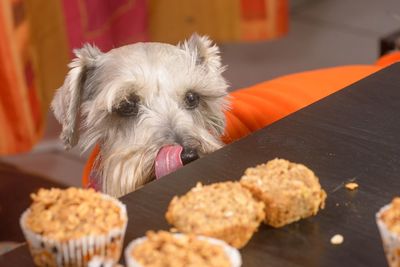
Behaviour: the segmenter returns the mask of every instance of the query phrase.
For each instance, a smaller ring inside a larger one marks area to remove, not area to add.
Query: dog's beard
[[[137,149],[130,149],[128,148],[108,154],[107,150],[101,153],[100,173],[101,177],[102,191],[108,194],[118,197],[133,191],[142,185],[151,181],[154,176],[154,158],[158,151],[156,147],[152,146],[147,148]]]
[[[100,161],[98,166],[100,179],[101,188],[103,192],[116,197],[122,196],[139,188],[145,184],[151,181],[155,178],[154,170],[155,160],[158,152],[162,146],[175,143],[171,140],[149,140],[146,145],[139,146],[131,145],[133,146],[126,145],[122,148],[114,142],[111,144],[103,144],[101,148]],[[184,146],[195,148],[201,156],[208,154],[222,147],[222,143],[213,135],[203,128],[200,128],[195,131],[183,136],[183,140]]]

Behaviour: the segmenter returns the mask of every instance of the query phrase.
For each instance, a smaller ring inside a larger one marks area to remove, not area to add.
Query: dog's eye
[[[184,101],[187,109],[196,109],[194,108],[198,107],[200,100],[200,95],[194,92],[190,91],[186,93]]]
[[[126,98],[118,104],[119,105],[115,107],[113,111],[122,117],[128,117],[137,115],[139,108],[139,103],[138,105],[139,99],[140,98],[136,95],[132,95],[127,98]]]

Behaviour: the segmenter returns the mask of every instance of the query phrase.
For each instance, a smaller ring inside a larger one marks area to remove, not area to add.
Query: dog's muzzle
[[[155,168],[156,180],[166,175],[195,160],[199,158],[198,154],[196,149],[190,148],[184,148],[179,145],[168,145],[161,148],[158,153],[155,160]]]

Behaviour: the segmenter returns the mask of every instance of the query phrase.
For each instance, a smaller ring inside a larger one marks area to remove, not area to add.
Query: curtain
[[[148,41],[148,37],[147,26],[148,22],[147,17],[147,0],[62,0],[62,3],[69,43],[71,49],[82,47],[83,43],[88,42],[97,46],[103,51],[107,51],[113,48],[131,43],[142,41]]]
[[[123,45],[140,41],[161,41],[175,44],[190,36],[194,32],[208,35],[217,42],[266,40],[283,36],[288,30],[288,0],[282,0],[0,0],[0,155],[18,153],[28,151],[36,144],[42,135],[50,103],[55,90],[60,87],[67,72],[67,65],[73,56],[72,49],[81,47],[85,42],[94,44],[104,51]]]
[[[45,118],[54,90],[59,84],[65,73],[67,61],[67,48],[60,7],[58,1],[36,0],[25,1],[21,0],[1,0],[0,5],[0,154],[10,154],[27,151],[38,141],[42,134],[45,123]]]
[[[149,34],[151,40],[163,42],[176,43],[196,32],[209,35],[214,41],[221,42],[254,41],[266,40],[280,37],[287,33],[288,27],[288,0],[170,0],[149,0]]]

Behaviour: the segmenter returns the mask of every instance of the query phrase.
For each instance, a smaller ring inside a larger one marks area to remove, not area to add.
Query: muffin
[[[264,204],[254,199],[249,191],[241,186],[238,182],[224,182],[203,186],[199,183],[186,194],[180,197],[175,196],[170,203],[166,215],[167,221],[175,227],[179,231],[185,233],[190,233],[212,237],[223,240],[234,247],[239,248],[243,247],[249,240],[258,227],[264,217]]]
[[[379,212],[376,215],[376,220],[383,244],[384,249],[388,263],[390,267],[400,267],[400,197],[395,197],[391,203],[381,208]]]
[[[30,195],[34,203],[23,213],[20,219],[20,224],[26,239],[35,264],[39,266],[87,266],[91,258],[97,255],[118,261],[122,250],[123,240],[127,223],[126,207],[119,201],[109,196],[98,193],[91,189],[86,190],[74,188],[69,188],[64,190],[52,188],[54,189],[41,189],[35,194]]]
[[[213,267],[236,267],[241,266],[241,258],[239,252],[222,241],[210,238],[192,235],[178,234],[174,234],[164,231],[155,232],[149,231],[144,238],[140,238],[132,241],[125,251],[125,258],[128,267],[167,267],[171,266],[178,267],[185,266],[200,267],[204,266]]]
[[[309,169],[305,165],[293,163],[283,159],[275,159],[268,162],[246,170],[240,181],[241,185],[251,191],[256,199],[262,201],[265,205],[265,223],[274,227],[280,227],[310,216],[317,214],[318,210],[324,208],[326,193],[321,187],[317,176]]]

